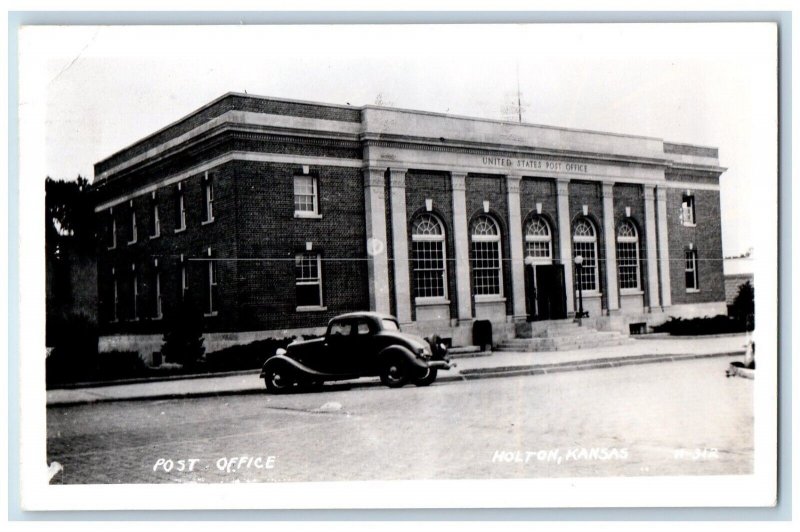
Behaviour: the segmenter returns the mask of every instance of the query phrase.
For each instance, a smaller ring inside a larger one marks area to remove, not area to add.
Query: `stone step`
[[[501,343],[494,351],[528,351],[532,352],[543,351],[560,351],[620,345],[628,345],[636,342],[627,336],[614,332],[591,334],[570,337],[548,338],[514,339]]]
[[[549,338],[564,337],[577,336],[589,334],[594,334],[598,332],[596,329],[576,326],[575,328],[567,328],[549,329],[533,332],[529,338]]]
[[[556,335],[539,337],[523,338],[515,338],[504,341],[507,343],[518,344],[524,344],[532,342],[548,340],[555,342],[571,342],[594,338],[603,339],[621,336],[626,338],[628,337],[616,331],[599,331],[592,329],[584,329],[586,328],[563,335]]]
[[[554,320],[550,321],[534,322],[518,324],[516,328],[516,336],[529,338],[532,337],[538,337],[542,335],[557,335],[563,333],[565,334],[572,331],[579,331],[585,329],[572,320]]]

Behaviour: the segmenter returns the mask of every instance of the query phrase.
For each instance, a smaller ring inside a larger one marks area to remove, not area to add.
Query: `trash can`
[[[473,327],[473,345],[480,346],[482,352],[490,348],[493,344],[492,337],[492,323],[488,320],[479,320],[474,322]]]

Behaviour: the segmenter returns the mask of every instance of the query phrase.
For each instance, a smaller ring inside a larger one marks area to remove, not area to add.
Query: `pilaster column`
[[[671,306],[670,259],[669,249],[668,228],[666,201],[666,189],[662,187],[656,187],[656,193],[658,238],[659,248],[659,265],[661,293],[661,305],[664,310]]]
[[[602,186],[603,204],[603,228],[605,239],[606,285],[608,314],[612,314],[618,312],[619,308],[619,297],[618,288],[616,252],[616,234],[614,221],[613,198],[613,182],[603,182]]]
[[[557,197],[558,219],[559,242],[560,256],[561,262],[564,266],[566,299],[566,308],[568,315],[574,313],[574,293],[573,274],[571,232],[571,223],[569,209],[569,179],[562,178],[557,180]]]
[[[386,249],[387,234],[386,227],[385,188],[384,169],[371,167],[364,170],[365,209],[367,246],[368,282],[370,309],[379,312],[386,313],[390,312],[388,281],[388,259]]]
[[[507,195],[510,250],[513,312],[515,320],[524,321],[527,317],[525,293],[524,261],[520,199],[520,189],[521,175],[506,175]]]
[[[400,323],[411,323],[411,296],[409,272],[408,242],[405,188],[406,169],[390,168],[390,194],[392,225],[393,264],[394,280],[394,291],[397,317]]]
[[[466,173],[451,173],[451,186],[452,190],[455,264],[458,316],[459,320],[472,320],[470,269],[469,264],[469,240],[466,204]]]
[[[647,246],[646,251],[648,283],[648,304],[651,312],[658,311],[660,306],[659,283],[658,253],[655,208],[655,187],[651,185],[644,185],[644,192],[645,218],[645,229]]]

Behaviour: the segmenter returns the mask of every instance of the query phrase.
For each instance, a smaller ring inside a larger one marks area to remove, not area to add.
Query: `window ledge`
[[[696,222],[694,223],[683,223],[682,225],[685,227],[695,227],[697,226]]]
[[[116,245],[112,246],[107,247],[107,250],[114,250],[116,249]]]
[[[585,298],[598,298],[602,297],[603,293],[596,291],[588,291],[584,290],[582,293],[582,297]],[[576,290],[575,294],[576,298],[580,298],[581,297],[579,291]]]
[[[474,298],[476,303],[498,303],[505,302],[506,298],[502,296],[496,295],[489,296],[487,295],[475,295]]]
[[[203,220],[201,223],[201,225],[207,225],[213,223],[215,220],[215,218],[212,218],[208,220]]]
[[[418,306],[449,305],[451,300],[444,298],[424,298],[418,297],[420,298],[415,298],[415,304]]]
[[[640,289],[621,289],[620,291],[620,295],[643,295],[644,291]]]
[[[308,312],[325,311],[327,310],[327,306],[299,306],[297,307],[296,308],[296,312]]]
[[[184,232],[186,229],[185,225],[184,227],[180,228],[174,230],[174,233],[177,233]]]
[[[701,290],[699,289],[686,289],[686,293],[700,293]]]
[[[204,313],[204,317],[214,317],[218,315],[218,311],[214,311],[209,313]]]
[[[152,235],[149,236],[149,239],[152,240],[159,238],[161,235],[159,232],[158,234]]]
[[[317,213],[309,213],[297,211],[295,211],[294,214],[294,218],[315,219],[322,219],[322,215]]]
[[[157,317],[153,317],[152,316],[151,321],[161,321],[163,318],[163,316],[158,316]]]
[[[133,241],[128,241],[127,244],[129,246],[136,244],[139,241],[137,240],[131,240]]]

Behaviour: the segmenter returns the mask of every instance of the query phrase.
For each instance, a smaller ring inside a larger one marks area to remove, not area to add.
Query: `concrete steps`
[[[572,350],[608,346],[618,346],[630,344],[636,341],[628,336],[616,331],[598,331],[592,328],[581,326],[571,320],[559,320],[550,322],[539,322],[527,324],[520,324],[517,328],[517,337],[503,342],[496,347],[494,351],[523,351],[527,352]]]

